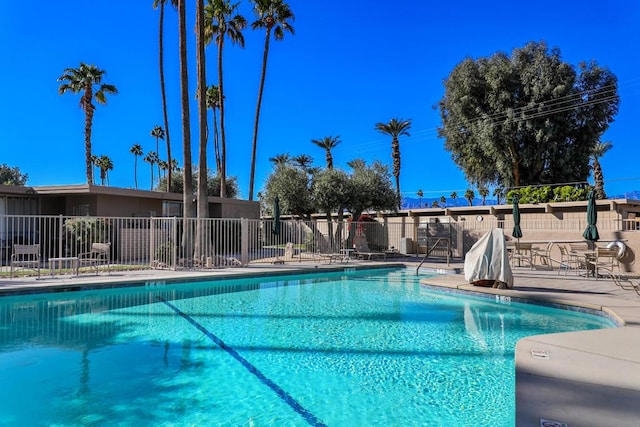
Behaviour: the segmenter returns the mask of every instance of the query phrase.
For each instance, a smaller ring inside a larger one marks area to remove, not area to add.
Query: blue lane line
[[[158,299],[211,339],[214,343],[220,347],[239,362],[244,367],[251,373],[257,377],[260,381],[270,388],[287,404],[295,411],[301,415],[310,425],[320,427],[327,427],[323,422],[306,409],[284,390],[268,378],[256,367],[249,362],[232,348],[226,344],[219,338],[181,310],[163,298],[158,297]]]

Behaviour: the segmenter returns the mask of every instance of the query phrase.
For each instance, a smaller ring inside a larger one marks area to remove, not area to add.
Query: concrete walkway
[[[514,288],[501,290],[474,286],[465,283],[462,262],[434,262],[425,263],[421,268],[448,272],[449,274],[421,280],[424,285],[451,291],[538,301],[605,312],[619,324],[619,328],[537,336],[522,339],[516,347],[516,386],[517,426],[610,426],[623,427],[640,426],[640,311],[640,297],[636,292],[619,288],[612,280],[588,278],[545,270],[514,268]],[[289,262],[282,264],[255,264],[245,267],[196,271],[151,270],[103,273],[97,276],[84,274],[78,277],[67,276],[15,279],[0,279],[0,296],[21,293],[34,293],[56,289],[85,289],[121,283],[136,284],[166,280],[270,275],[289,272],[336,270],[352,267],[403,265],[414,270],[421,259],[413,257],[404,257],[386,261],[351,261],[347,263]]]

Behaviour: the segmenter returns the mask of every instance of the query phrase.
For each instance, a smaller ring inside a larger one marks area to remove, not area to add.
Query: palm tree
[[[400,176],[401,163],[400,160],[400,149],[398,137],[402,135],[410,136],[408,131],[411,127],[411,119],[406,120],[393,118],[390,122],[386,124],[380,122],[375,125],[375,128],[382,133],[392,137],[393,174],[395,178],[399,210],[401,208]]]
[[[273,163],[276,168],[280,166],[284,166],[290,164],[291,160],[289,153],[282,153],[284,154],[279,154],[273,157],[269,158],[269,161]]]
[[[326,153],[326,157],[327,169],[333,169],[333,160],[331,150],[337,146],[338,144],[342,142],[339,138],[339,136],[334,137],[328,136],[322,139],[316,140],[312,139],[311,142],[316,145],[324,149]]]
[[[217,45],[218,89],[218,105],[220,109],[220,163],[218,171],[221,178],[221,197],[226,197],[226,144],[225,121],[223,66],[223,51],[225,36],[233,43],[244,47],[244,38],[242,31],[247,25],[246,19],[242,16],[236,13],[239,3],[231,4],[230,0],[209,0],[204,10],[204,41],[208,45],[214,37]]]
[[[105,155],[101,155],[101,156],[97,158],[96,163],[100,170],[100,174],[101,184],[103,187],[105,184],[105,177],[108,182],[108,171],[113,170],[114,165],[112,161],[109,157]]]
[[[446,198],[445,196],[441,196],[440,198],[440,202],[442,207],[446,207]]]
[[[150,164],[151,170],[151,184],[150,189],[152,190],[153,189],[154,177],[154,166],[158,161],[159,160],[156,152],[151,151],[147,153],[147,154],[143,159],[143,161],[147,162]]]
[[[89,65],[81,62],[79,68],[68,68],[64,70],[63,75],[57,79],[63,82],[58,89],[59,94],[70,92],[75,94],[83,92],[80,101],[80,106],[85,113],[85,149],[86,177],[88,185],[93,183],[93,174],[91,158],[92,152],[91,134],[93,117],[95,108],[93,101],[94,100],[100,104],[106,104],[107,100],[106,95],[119,93],[114,85],[102,83],[103,76],[106,72],[93,65]]]
[[[160,8],[159,17],[159,71],[161,90],[162,103],[163,111],[164,127],[166,131],[167,161],[169,164],[172,161],[171,150],[169,126],[167,108],[166,94],[164,74],[164,63],[163,59],[164,55],[163,48],[163,36],[164,6],[167,0],[154,0],[153,5],[154,9]],[[167,187],[170,188],[172,176],[170,169],[167,180]],[[176,0],[171,0],[171,4],[175,7],[179,2]]]
[[[473,199],[475,198],[475,194],[473,190],[471,189],[467,189],[465,193],[465,199],[467,199],[469,207],[473,205]]]
[[[184,182],[183,187],[183,202],[184,218],[183,227],[184,229],[182,243],[183,249],[186,254],[190,252],[190,244],[186,231],[190,227],[188,219],[195,217],[195,207],[192,202],[193,194],[193,182],[191,145],[188,77],[187,48],[186,19],[186,0],[178,0],[179,42],[179,55],[180,73],[182,124],[182,138],[184,170],[183,178]]]
[[[161,126],[159,125],[155,125],[153,129],[151,130],[150,135],[156,139],[156,153],[159,157],[159,139],[163,139],[164,141],[165,136],[165,132]],[[158,176],[160,176],[159,162],[158,165]]]
[[[432,204],[431,206],[435,208],[441,207],[439,205],[439,202],[436,200],[434,200],[433,199]]]
[[[137,172],[137,157],[143,155],[143,151],[141,146],[139,144],[135,144],[130,148],[130,153],[134,155],[134,174],[135,188],[138,189]]]
[[[499,205],[501,204],[501,200],[503,199],[504,195],[504,189],[500,187],[496,187],[493,192],[493,196],[496,197],[496,204]]]
[[[606,199],[606,194],[604,190],[604,180],[602,168],[600,164],[599,160],[607,151],[613,147],[612,143],[608,141],[604,142],[598,142],[592,151],[592,159],[593,161],[592,166],[595,186],[596,198],[599,199]]]
[[[422,198],[424,194],[422,189],[419,189],[416,193],[419,199],[419,208],[422,207]]]
[[[283,39],[285,31],[289,31],[292,35],[296,32],[290,22],[295,20],[295,16],[290,9],[289,5],[282,0],[251,0],[254,5],[254,11],[258,19],[251,24],[252,29],[266,29],[261,75],[257,103],[254,125],[249,190],[249,201],[253,201],[253,194],[256,158],[258,130],[261,104],[266,73],[270,39],[273,30],[273,36],[276,41]]]
[[[169,164],[167,161],[159,159],[158,162],[159,171],[161,172],[158,178],[159,178],[159,181],[163,179],[169,169]],[[164,177],[163,175],[164,172]]]
[[[457,198],[458,196],[456,191],[455,191],[451,193],[450,197],[453,201],[454,202],[454,206],[457,206]]]
[[[209,245],[206,244],[207,240],[203,219],[209,217],[209,207],[207,189],[207,179],[208,175],[207,164],[207,155],[206,151],[207,139],[206,75],[205,46],[204,0],[196,0],[196,56],[198,121],[199,137],[197,201],[197,216],[195,242],[194,254],[194,259],[200,259],[208,254],[204,251]]]
[[[486,198],[489,194],[489,189],[483,186],[478,189],[478,194],[481,196],[482,200],[482,206],[485,206],[486,204]]]
[[[311,156],[304,154],[300,154],[302,155],[295,156],[291,159],[295,164],[303,170],[305,171],[309,171],[309,166],[313,163],[313,159]]]
[[[98,164],[98,156],[93,154],[90,156],[92,168],[94,167],[98,167],[97,162]],[[92,180],[91,184],[95,184],[95,176],[93,173],[93,169],[92,172]]]
[[[218,121],[217,117],[216,110],[220,108],[219,97],[219,91],[218,86],[214,85],[210,85],[207,89],[206,94],[206,102],[207,108],[211,108],[213,115],[213,141],[214,153],[216,165],[216,170],[219,174],[222,168],[221,163],[220,144],[218,134],[218,127],[217,123]]]

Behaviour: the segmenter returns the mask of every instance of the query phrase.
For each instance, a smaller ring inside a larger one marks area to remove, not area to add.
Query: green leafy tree
[[[275,40],[282,40],[286,31],[293,35],[296,32],[290,22],[295,21],[295,16],[287,3],[282,0],[252,0],[254,12],[257,18],[251,25],[253,30],[260,29],[265,29],[265,42],[262,63],[262,68],[255,117],[253,134],[249,194],[249,201],[253,200],[253,193],[256,159],[258,131],[261,105],[267,68],[267,63],[270,41],[272,33]]]
[[[222,185],[221,192],[225,198],[226,161],[225,103],[223,71],[223,51],[225,38],[229,40],[233,44],[237,44],[241,47],[244,47],[244,37],[241,31],[247,27],[247,20],[241,15],[237,13],[239,3],[232,4],[229,0],[208,0],[208,4],[205,7],[204,13],[205,25],[205,42],[208,44],[215,39],[217,50],[217,60],[218,82],[217,90],[218,94],[218,104],[220,112],[220,158],[219,173],[222,178],[221,185]]]
[[[604,188],[604,178],[601,165],[599,161],[600,158],[603,157],[606,152],[613,147],[612,143],[608,141],[604,142],[598,142],[593,149],[592,154],[592,166],[593,174],[595,185],[596,199],[606,199],[606,194]]]
[[[337,249],[337,243],[334,238],[341,235],[341,228],[334,234],[332,218],[332,213],[337,213],[338,219],[338,227],[342,226],[344,209],[350,204],[350,198],[353,193],[349,176],[345,171],[338,169],[328,168],[318,172],[313,178],[311,190],[314,203],[318,210],[325,213],[328,226],[328,236],[331,238],[329,242],[332,249]]]
[[[130,149],[130,153],[134,155],[134,176],[135,188],[138,189],[137,170],[137,159],[138,157],[143,155],[143,151],[142,147],[138,144],[134,144]]]
[[[366,165],[365,161],[361,159],[356,159],[348,163],[348,166],[352,168],[351,179],[352,194],[350,200],[350,205],[346,208],[351,214],[353,218],[360,218],[363,212],[370,210],[378,211],[393,210],[397,210],[397,196],[393,188],[391,181],[391,176],[387,166],[378,161],[374,162],[371,166]]]
[[[312,139],[311,142],[317,146],[325,150],[326,162],[328,170],[333,168],[333,159],[331,151],[333,149],[339,144],[342,143],[338,136],[328,136],[321,139]]]
[[[11,167],[6,164],[0,164],[0,185],[22,186],[26,185],[28,175],[22,173],[18,167]]]
[[[93,119],[95,109],[94,100],[100,104],[106,104],[107,100],[106,94],[117,94],[117,88],[111,84],[101,83],[106,72],[93,65],[89,65],[81,62],[79,68],[69,68],[65,69],[63,74],[57,80],[62,83],[57,90],[60,95],[69,92],[76,94],[81,93],[80,106],[83,110],[85,114],[85,149],[86,179],[88,184],[93,184],[93,172],[91,159],[92,151],[92,144],[91,139]]]
[[[161,91],[162,104],[163,112],[164,128],[166,132],[167,162],[171,164],[172,160],[169,125],[167,109],[166,93],[164,73],[164,22],[164,7],[167,0],[154,0],[153,5],[154,10],[159,8],[159,25],[158,36],[159,46],[158,50],[159,60],[159,72]],[[170,3],[176,8],[178,4],[178,0],[170,0]],[[171,182],[172,172],[169,168],[168,173],[168,181]],[[156,152],[159,152],[156,146]]]
[[[220,183],[221,179],[219,175],[212,170],[208,170],[207,177],[207,195],[210,197],[221,197],[220,192]],[[183,191],[184,175],[182,171],[174,169],[174,173],[171,184],[171,193],[182,193]],[[227,198],[238,198],[240,193],[237,178],[238,177],[232,176],[226,178],[227,186]],[[167,192],[167,178],[163,177],[156,188],[157,191]],[[192,172],[192,175],[198,180],[198,170]]]
[[[442,124],[438,130],[441,137],[445,138],[445,148],[452,153],[453,160],[464,172],[468,181],[489,186],[515,187],[563,182],[585,181],[589,174],[589,157],[600,136],[605,132],[618,110],[617,78],[607,69],[599,66],[594,62],[579,64],[577,68],[561,60],[560,51],[556,48],[550,50],[544,42],[532,42],[521,48],[514,49],[511,54],[497,53],[488,58],[466,59],[456,66],[445,81],[445,93],[439,104]]]
[[[467,201],[469,206],[473,206],[473,201],[475,197],[475,192],[471,189],[467,189],[464,196]]]
[[[288,164],[284,164],[275,168],[267,178],[263,192],[264,196],[263,202],[265,206],[272,206],[276,196],[279,197],[281,213],[288,214],[311,220],[311,216],[317,209],[312,197],[310,181],[308,174],[301,169]]]
[[[411,127],[411,119],[407,120],[392,118],[389,123],[377,123],[375,126],[376,130],[392,137],[392,148],[393,170],[393,174],[395,178],[398,204],[398,209],[401,209],[400,174],[401,168],[401,161],[399,139],[398,137],[402,135],[410,136],[408,131]]]

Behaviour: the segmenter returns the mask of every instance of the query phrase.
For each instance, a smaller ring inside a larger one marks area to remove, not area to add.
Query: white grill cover
[[[509,261],[504,233],[502,229],[492,229],[479,239],[466,254],[464,265],[465,279],[470,283],[482,280],[490,280],[502,282],[509,288],[513,288],[513,274],[509,264]]]

